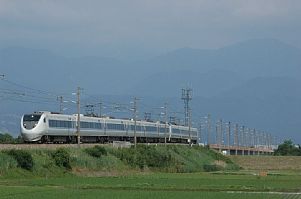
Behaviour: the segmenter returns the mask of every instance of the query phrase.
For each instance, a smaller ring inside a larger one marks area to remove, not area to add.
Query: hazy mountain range
[[[8,80],[28,87],[56,93],[74,93],[77,86],[83,87],[87,93],[107,99],[128,103],[129,96],[136,96],[141,98],[141,110],[146,109],[143,104],[156,107],[168,100],[173,110],[183,111],[183,103],[180,98],[182,88],[191,87],[193,91],[192,106],[195,124],[203,116],[210,112],[215,119],[223,118],[228,121],[236,122],[250,127],[267,131],[284,138],[292,139],[301,144],[301,87],[301,50],[297,48],[272,39],[258,39],[239,43],[219,49],[211,50],[184,48],[176,50],[148,60],[133,62],[127,62],[115,59],[113,54],[111,58],[103,57],[91,57],[69,58],[55,54],[47,50],[15,47],[3,48],[0,52],[0,73],[5,74]],[[16,102],[5,98],[5,94],[0,91],[0,116],[1,120],[0,129],[18,134],[19,121],[15,122],[16,126],[12,127],[11,122],[15,117],[5,117],[9,114],[19,116],[25,111],[33,111],[39,109],[58,109],[56,104],[46,106],[28,103]],[[0,81],[0,89],[7,85]]]

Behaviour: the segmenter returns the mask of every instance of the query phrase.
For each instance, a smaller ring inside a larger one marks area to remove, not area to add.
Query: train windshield
[[[39,121],[39,120],[41,116],[41,114],[27,114],[29,115],[24,115],[23,120],[24,122],[31,121]]]

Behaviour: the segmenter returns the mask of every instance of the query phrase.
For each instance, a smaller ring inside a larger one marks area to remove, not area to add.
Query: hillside
[[[295,47],[274,39],[253,39],[231,45],[218,49],[211,50],[201,49],[182,48],[157,57],[152,59],[145,64],[148,66],[153,66],[152,70],[161,71],[188,70],[198,72],[206,72],[213,69],[228,70],[238,73],[243,77],[248,79],[260,76],[289,76],[300,77],[300,72],[299,68],[301,61],[300,54],[301,56],[301,50]]]
[[[301,59],[301,50],[297,48],[273,39],[259,39],[245,41],[221,48],[212,50],[184,48],[175,50],[144,61],[125,62],[114,58],[106,57],[86,57],[70,58],[55,54],[47,50],[15,47],[2,49],[0,53],[0,74],[4,73],[11,84],[0,80],[0,121],[0,132],[11,132],[16,137],[19,133],[19,123],[22,114],[39,110],[58,111],[59,103],[56,97],[62,95],[70,102],[64,104],[67,113],[72,114],[77,110],[72,102],[76,97],[72,95],[78,86],[83,87],[82,104],[99,103],[100,98],[104,101],[111,103],[120,103],[129,106],[133,96],[140,98],[139,117],[143,118],[144,112],[152,112],[153,117],[157,119],[159,114],[154,108],[163,106],[165,102],[169,102],[170,114],[184,112],[183,103],[181,99],[181,89],[190,86],[193,90],[192,106],[194,123],[197,127],[201,118],[210,113],[213,119],[222,119],[226,120],[277,135],[280,139],[292,139],[297,143],[301,143],[301,137],[298,117],[301,113],[300,71]],[[103,111],[107,115],[120,116],[107,107]],[[129,111],[121,117],[130,117],[133,115]],[[178,114],[177,116],[183,118],[183,114]]]
[[[301,163],[301,157],[299,156],[231,156],[230,159],[244,169],[249,170],[259,170],[263,171],[276,170],[281,171],[279,170],[296,171],[301,171],[301,166],[300,161]]]
[[[70,174],[83,175],[89,175],[93,174],[104,175],[110,175],[118,173],[123,174],[130,172],[152,172],[154,171],[176,173],[185,173],[205,171],[230,170],[239,169],[231,160],[213,151],[197,146],[193,147],[176,145],[163,146],[154,146],[138,145],[136,150],[134,147],[120,149],[109,146],[97,146],[93,147],[88,145],[83,145],[80,149],[75,146],[63,149],[55,145],[45,145],[46,148],[34,149],[30,149],[32,147],[25,145],[28,149],[4,149],[4,144],[0,149],[0,176],[32,175],[41,177],[55,175],[53,176],[61,175],[66,172]],[[16,145],[12,148],[25,148],[21,145]]]

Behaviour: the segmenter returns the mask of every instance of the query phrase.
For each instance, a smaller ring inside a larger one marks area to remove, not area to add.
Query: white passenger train
[[[73,143],[77,141],[76,127],[77,123],[77,114],[73,115],[68,115],[43,111],[44,112],[35,112],[31,114],[26,114],[22,116],[21,123],[21,134],[25,142],[62,143]],[[115,141],[134,141],[134,130],[135,128],[134,121],[129,119],[116,119],[101,117],[90,117],[81,115],[80,120],[80,142],[98,142],[103,143]],[[136,132],[137,142],[146,143],[156,143],[165,142],[165,138],[169,143],[196,143],[198,133],[196,128],[191,128],[184,126],[160,122],[142,121],[136,121]]]

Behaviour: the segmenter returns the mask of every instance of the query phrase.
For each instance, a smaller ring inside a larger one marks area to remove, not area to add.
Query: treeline
[[[22,136],[18,136],[17,138],[15,138],[9,134],[8,133],[2,134],[0,132],[0,144],[12,144],[23,143],[23,141],[21,137]]]
[[[277,150],[275,150],[274,155],[289,156],[301,156],[301,146],[299,145],[294,144],[291,140],[285,140],[284,143],[283,143],[279,145]]]
[[[199,146],[173,146],[137,145],[137,147],[125,148],[115,148],[108,146],[97,146],[86,148],[59,148],[55,150],[47,149],[12,149],[0,151],[0,176],[20,175],[19,174],[38,176],[56,176],[75,173],[84,171],[86,173],[98,171],[103,172],[123,173],[128,171],[137,172],[151,171],[156,172],[184,173],[197,172],[204,172],[221,171],[225,170],[229,171],[238,170],[239,166],[232,162],[229,158],[209,149]]]

